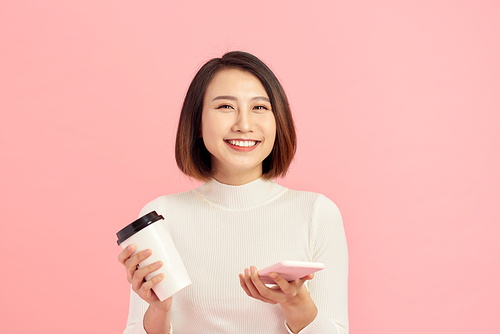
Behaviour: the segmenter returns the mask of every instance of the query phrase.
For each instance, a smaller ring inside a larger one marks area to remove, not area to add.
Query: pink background
[[[500,157],[500,3],[496,1],[396,1],[184,1],[33,1],[1,0],[0,5],[0,122],[2,214],[0,309],[2,333],[121,333],[128,313],[128,287],[122,267],[116,260],[119,250],[114,233],[137,216],[143,205],[157,196],[191,189],[199,184],[183,177],[176,169],[173,152],[176,123],[182,100],[191,78],[202,63],[229,50],[241,49],[254,53],[270,65],[282,81],[291,101],[299,135],[298,154],[288,177],[277,182],[293,188],[324,193],[338,204],[343,214],[350,253],[349,305],[351,333],[499,333],[500,267],[498,263],[500,228]]]

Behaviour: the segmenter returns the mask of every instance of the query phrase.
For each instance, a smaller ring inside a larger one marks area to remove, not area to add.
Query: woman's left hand
[[[311,274],[291,282],[287,281],[277,273],[271,273],[270,277],[278,284],[268,288],[262,281],[258,275],[256,267],[252,266],[244,270],[245,274],[239,274],[240,284],[248,296],[252,297],[267,303],[274,304],[279,303],[285,317],[288,327],[293,333],[297,333],[313,321],[317,315],[318,311],[316,306],[305,286],[304,282],[313,278],[315,274]]]
[[[274,304],[290,304],[305,298],[309,299],[309,294],[304,285],[304,282],[313,278],[315,274],[310,274],[294,281],[290,282],[287,281],[277,273],[271,273],[270,277],[278,284],[271,287],[266,286],[262,281],[258,275],[256,267],[251,266],[250,269],[246,268],[244,272],[246,274],[239,274],[240,284],[248,296],[249,296],[267,303]]]

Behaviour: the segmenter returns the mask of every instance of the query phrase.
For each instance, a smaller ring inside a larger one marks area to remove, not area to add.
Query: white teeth
[[[245,141],[229,140],[229,143],[236,146],[243,147],[251,147],[255,145],[256,145],[256,141]]]

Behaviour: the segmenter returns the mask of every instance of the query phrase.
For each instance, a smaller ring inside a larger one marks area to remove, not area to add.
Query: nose
[[[232,128],[233,131],[238,132],[253,132],[254,128],[253,120],[252,117],[251,112],[243,111],[238,113],[235,123]]]

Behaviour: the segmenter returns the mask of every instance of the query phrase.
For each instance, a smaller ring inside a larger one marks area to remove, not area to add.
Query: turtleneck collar
[[[235,186],[223,184],[214,179],[210,180],[194,191],[205,200],[216,206],[229,209],[246,209],[264,204],[285,192],[288,189],[272,181],[267,181],[260,178],[245,185]]]

